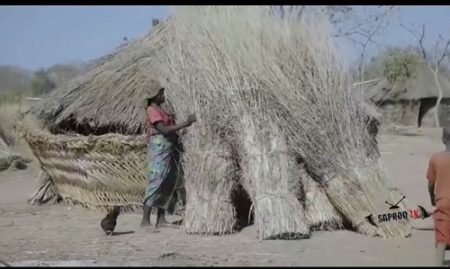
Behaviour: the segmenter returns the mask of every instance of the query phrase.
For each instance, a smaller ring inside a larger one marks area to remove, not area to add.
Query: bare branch
[[[443,52],[441,56],[437,62],[436,64],[438,68],[439,67],[441,63],[445,58],[446,56],[447,58],[449,54],[448,51],[450,44],[450,39],[448,39],[446,44],[444,48]]]
[[[301,18],[306,7],[306,6],[303,5],[303,7],[302,5],[298,13],[297,18],[300,19]]]
[[[422,52],[423,57],[426,61],[427,57],[427,56],[423,43],[425,35],[425,24],[423,24],[422,27],[422,31],[420,35],[419,42],[420,47]]]
[[[410,28],[405,25],[401,22],[400,25],[403,28],[414,36],[419,44],[420,52],[424,60],[427,60],[427,54],[423,44],[425,36],[426,31],[425,30],[425,24],[422,25],[421,33],[420,31],[416,29]]]

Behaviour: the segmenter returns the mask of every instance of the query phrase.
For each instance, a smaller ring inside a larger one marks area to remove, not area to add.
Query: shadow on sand
[[[133,231],[127,231],[123,232],[113,232],[111,236],[115,236],[122,235],[131,234],[135,232]]]

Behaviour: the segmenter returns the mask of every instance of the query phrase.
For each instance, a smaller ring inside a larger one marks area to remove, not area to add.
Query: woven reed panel
[[[133,209],[141,206],[146,185],[146,148],[144,136],[125,136],[117,134],[109,134],[101,136],[78,136],[56,135],[23,129],[21,133],[40,162],[42,167],[52,177],[58,193],[65,201],[78,204],[88,208],[96,208],[101,209],[116,205],[120,205]]]

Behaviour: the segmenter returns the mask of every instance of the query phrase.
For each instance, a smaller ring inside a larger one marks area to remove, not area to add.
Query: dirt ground
[[[0,173],[0,259],[12,265],[51,266],[57,265],[64,266],[100,266],[104,265],[121,266],[313,266],[388,266],[424,266],[432,264],[434,240],[434,232],[430,230],[414,230],[412,238],[398,239],[371,238],[348,231],[322,232],[313,233],[311,239],[294,241],[259,241],[253,226],[248,227],[239,233],[220,237],[214,236],[187,235],[182,229],[165,228],[155,235],[139,228],[140,214],[129,214],[119,216],[117,232],[134,231],[134,233],[110,237],[106,237],[100,228],[99,223],[102,216],[93,211],[67,205],[45,206],[34,207],[27,204],[27,198],[35,189],[37,182],[38,168],[35,162],[31,167],[24,171],[9,171]],[[407,198],[409,208],[418,204],[430,207],[426,185],[425,174],[428,160],[432,153],[441,150],[440,130],[436,129],[414,130],[410,135],[383,135],[379,138],[383,161],[392,181]],[[432,219],[414,221],[413,226],[432,229]],[[174,221],[176,216],[170,216]]]

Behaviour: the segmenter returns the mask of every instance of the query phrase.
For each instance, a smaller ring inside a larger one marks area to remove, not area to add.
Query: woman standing
[[[157,91],[147,97],[147,110],[146,108],[147,122],[146,130],[147,136],[147,153],[148,161],[147,180],[148,184],[145,192],[143,217],[141,226],[151,226],[150,218],[152,207],[158,208],[157,215],[156,227],[167,227],[172,225],[165,220],[165,212],[167,209],[176,184],[176,174],[178,154],[176,147],[178,143],[178,138],[177,131],[190,126],[196,121],[195,115],[189,115],[187,121],[179,124],[176,124],[172,116],[162,109],[161,104],[165,103],[164,87],[157,87]]]

